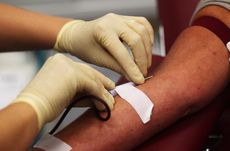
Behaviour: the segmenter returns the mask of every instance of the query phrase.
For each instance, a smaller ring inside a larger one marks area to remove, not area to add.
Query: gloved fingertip
[[[144,77],[146,77],[148,73],[148,66],[146,66],[143,71],[142,74],[143,72]]]
[[[140,75],[135,76],[133,82],[137,84],[143,84],[145,80],[143,75],[142,74],[138,74]]]
[[[106,77],[103,81],[105,82],[103,82],[105,87],[105,88],[110,90],[115,88],[115,83],[110,79]]]
[[[112,80],[109,84],[109,89],[114,89],[115,88],[115,84]]]
[[[113,96],[109,93],[109,96],[110,100],[112,103],[113,105],[115,102],[115,100]]]
[[[114,106],[112,103],[109,105],[110,110],[113,110]]]
[[[104,97],[105,101],[111,110],[113,109],[113,105],[115,101],[114,100],[113,96],[107,91],[104,95]]]
[[[148,63],[148,70],[150,68],[152,63],[150,63],[152,62]]]
[[[106,90],[105,96],[109,103],[110,101],[113,105],[115,101],[112,95],[107,91]]]

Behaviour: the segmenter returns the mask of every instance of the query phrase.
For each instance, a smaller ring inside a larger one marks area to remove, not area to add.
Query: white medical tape
[[[230,43],[229,41],[226,45],[229,51],[230,51]]]
[[[116,90],[114,89],[109,91],[112,96],[116,96],[117,94]],[[127,82],[129,83],[126,83],[119,85],[120,86],[126,84],[132,85],[135,86],[135,83],[131,82]],[[118,87],[118,86],[117,86],[117,87]]]
[[[229,41],[226,45],[227,48],[230,53],[230,43]],[[229,60],[230,62],[230,57]]]
[[[127,84],[123,84],[116,87],[115,90],[118,94],[118,95],[129,103],[135,110],[141,119],[144,124],[148,122],[150,120],[152,112],[154,105],[150,99],[149,100],[148,96],[134,86],[133,83],[125,83]]]
[[[61,140],[53,136],[53,135],[48,134],[46,135],[40,139],[38,143],[35,145],[34,146],[34,147],[42,149],[46,151],[69,151],[73,148],[72,147]]]

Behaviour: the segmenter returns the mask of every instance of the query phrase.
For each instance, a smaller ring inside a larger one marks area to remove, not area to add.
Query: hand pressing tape
[[[34,147],[45,150],[46,151],[70,151],[72,149],[71,146],[70,146],[61,140],[57,138],[52,135],[46,134],[48,135],[46,135],[40,139],[38,143],[35,145],[34,146]]]
[[[119,96],[128,102],[135,110],[141,119],[144,124],[147,123],[150,119],[154,105],[150,99],[149,99],[147,95],[142,92],[142,91],[138,89],[130,82],[130,83],[123,84],[116,87],[115,90]]]

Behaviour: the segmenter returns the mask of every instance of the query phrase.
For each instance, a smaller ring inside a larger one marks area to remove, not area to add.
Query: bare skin
[[[7,51],[16,51],[36,49],[47,49],[52,48],[55,42],[58,33],[62,27],[66,22],[70,21],[70,19],[45,15],[28,11],[23,9],[17,8],[4,4],[0,4],[0,16],[1,20],[0,29],[1,36],[0,37],[1,44],[0,45],[0,52]],[[33,109],[29,105],[22,103],[18,103],[9,106],[6,108],[0,111],[0,122],[1,120],[0,129],[1,127],[0,136],[0,150],[7,150],[16,151],[27,150],[30,145],[38,133],[39,132],[38,128],[37,117]],[[13,144],[9,144],[9,142],[14,142]]]
[[[118,96],[115,98],[116,102],[115,108],[112,113],[112,118],[108,121],[104,123],[95,118],[94,114],[90,110],[55,136],[72,146],[73,150],[78,150],[85,151],[92,150],[96,151],[105,150],[115,151],[124,150],[130,150],[161,130],[188,114],[195,112],[211,102],[214,97],[225,87],[229,79],[229,55],[225,46],[219,38],[210,31],[202,27],[194,26],[195,27],[190,27],[183,31],[174,44],[166,58],[155,71],[152,79],[149,80],[144,84],[137,87],[148,95],[155,105],[150,122],[144,125],[141,121],[136,113],[127,102],[123,100]],[[212,9],[219,13],[214,14],[215,18],[223,19],[225,24],[230,28],[230,24],[228,20],[230,16],[229,12],[217,6],[211,6],[203,9],[197,16],[207,16]]]
[[[10,106],[0,111],[0,117],[1,121],[0,128],[1,129],[0,134],[0,150],[20,151],[27,150],[29,145],[32,144],[33,138],[37,135],[38,131],[38,126],[36,113],[34,111],[28,104],[22,103],[19,103],[11,105]]]
[[[3,4],[0,4],[0,19],[1,17],[0,32],[1,34],[0,39],[1,43],[0,47],[0,51],[13,51],[41,49],[49,49],[53,48],[58,33],[62,27],[66,23],[72,19],[58,17],[50,16],[45,15],[18,8]]]

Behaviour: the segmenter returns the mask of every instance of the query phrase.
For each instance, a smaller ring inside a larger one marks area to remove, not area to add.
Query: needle
[[[109,91],[112,96],[116,96],[117,94],[116,89],[115,91],[116,87],[115,89]],[[130,84],[134,86],[136,85],[136,84],[132,82],[129,82],[124,84]],[[153,77],[151,76],[149,76],[144,79],[147,80]]]

